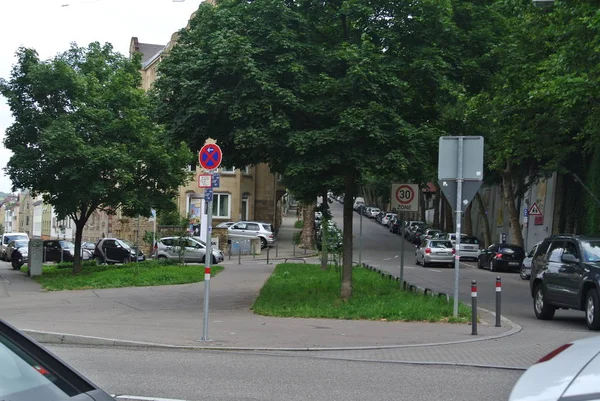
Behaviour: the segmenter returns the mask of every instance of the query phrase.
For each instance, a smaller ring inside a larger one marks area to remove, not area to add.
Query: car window
[[[574,256],[575,256],[576,260],[580,258],[578,249],[577,248],[576,244],[570,241],[567,241],[565,245],[563,254],[570,254]]]
[[[5,245],[14,240],[28,240],[28,237],[25,235],[6,235],[2,238],[4,238],[4,243]]]
[[[451,242],[449,241],[430,241],[429,243],[429,247],[434,248],[452,248],[453,246]]]
[[[550,242],[548,241],[544,241],[538,246],[535,252],[534,257],[539,257],[543,258],[545,257],[550,245]]]
[[[493,244],[488,247],[488,250],[494,252],[498,249],[498,245],[497,244]]]
[[[600,241],[586,241],[581,243],[585,261],[591,263],[600,262]]]
[[[164,238],[160,240],[161,243],[166,246],[172,246],[173,244],[173,239],[171,238]]]
[[[534,255],[538,246],[539,245],[534,245],[534,247],[533,247],[528,255],[529,258],[532,258]]]
[[[547,258],[549,262],[558,262],[562,261],[560,259],[563,252],[563,246],[564,242],[562,241],[556,241],[551,243],[548,254]]]
[[[499,252],[502,252],[508,254],[513,254],[515,253],[520,254],[518,253],[524,254],[524,252],[522,248],[518,246],[514,245],[501,245],[499,248]]]
[[[475,237],[464,236],[461,236],[461,242],[467,244],[479,244],[479,240]]]
[[[102,243],[102,247],[105,248],[115,248],[116,246],[116,241],[114,240],[106,240]]]
[[[259,231],[259,225],[255,223],[248,223],[246,227],[246,230],[253,231]]]
[[[246,223],[239,223],[232,226],[232,229],[237,229],[242,230],[246,228]]]
[[[75,245],[72,242],[68,241],[60,241],[60,244],[63,249],[74,249]]]

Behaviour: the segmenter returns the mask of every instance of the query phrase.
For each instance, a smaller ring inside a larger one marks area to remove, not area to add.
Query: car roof
[[[546,238],[545,240],[550,240],[567,239],[571,239],[587,241],[593,240],[596,241],[600,240],[600,236],[590,236],[574,234],[556,234]]]

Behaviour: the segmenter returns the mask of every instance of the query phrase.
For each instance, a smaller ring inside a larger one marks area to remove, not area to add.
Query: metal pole
[[[238,243],[239,247],[238,248],[238,265],[242,264],[241,263],[241,256],[242,252],[241,248],[241,244]]]
[[[267,265],[270,264],[269,259],[270,252],[270,248],[268,246],[267,249]]]
[[[458,151],[457,174],[457,188],[456,211],[456,220],[455,224],[456,228],[455,262],[454,302],[453,309],[453,316],[458,318],[459,288],[460,264],[460,246],[461,222],[462,196],[463,174],[463,137],[458,137]]]
[[[156,253],[157,249],[156,244],[156,223],[157,217],[155,212],[154,215],[153,228],[152,253],[152,257],[156,257]]]
[[[278,241],[276,241],[275,245],[276,259],[278,256]]]
[[[205,267],[204,284],[204,300],[203,304],[204,308],[203,315],[203,332],[201,341],[209,341],[208,334],[209,312],[209,305],[210,283],[211,275],[212,253],[212,196],[208,202],[207,200],[207,226],[205,243],[206,243]]]
[[[501,327],[501,277],[497,275],[496,282],[496,312],[495,327]]]
[[[140,222],[140,215],[138,214],[137,222],[136,241],[136,249],[135,262],[138,262],[139,246],[139,240]]]
[[[471,315],[472,323],[472,335],[477,335],[477,288],[476,281],[472,280],[471,285],[471,289],[472,311],[472,317]]]
[[[362,263],[363,240],[363,213],[364,205],[359,208],[360,215],[359,234],[359,265],[363,264]]]
[[[400,221],[399,230],[401,230],[399,233],[401,237],[400,263],[400,277],[399,275],[400,285],[402,289],[403,287],[404,277],[404,255],[405,251],[404,224],[404,214],[400,212]]]
[[[296,256],[296,240],[297,239],[293,238],[293,256]]]

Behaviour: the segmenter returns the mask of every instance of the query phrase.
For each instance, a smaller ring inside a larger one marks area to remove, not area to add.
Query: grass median
[[[261,290],[253,306],[255,313],[262,315],[284,317],[353,319],[399,321],[456,322],[467,322],[470,316],[470,307],[460,303],[458,319],[453,317],[453,304],[447,302],[446,298],[428,296],[400,290],[397,282],[385,279],[375,272],[357,266],[353,270],[353,297],[346,302],[340,298],[340,280],[339,273],[332,269],[323,271],[319,265],[301,264],[279,264]]]
[[[49,291],[94,289],[142,286],[152,286],[182,284],[192,283],[204,281],[204,265],[179,265],[171,261],[163,261],[149,260],[143,262],[120,265],[98,265],[93,261],[83,263],[82,270],[79,274],[73,276],[71,264],[64,263],[53,265],[44,265],[42,269],[42,275],[34,277],[35,281],[41,284],[43,288]],[[212,276],[222,271],[224,267],[216,265],[211,268]],[[25,265],[22,270],[26,269]]]

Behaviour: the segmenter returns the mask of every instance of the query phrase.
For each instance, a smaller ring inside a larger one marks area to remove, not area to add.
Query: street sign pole
[[[212,254],[212,193],[209,199],[206,203],[207,205],[207,226],[205,242],[206,244],[205,267],[204,284],[204,300],[203,304],[204,308],[203,315],[203,328],[202,341],[209,341],[208,335],[209,313],[209,305],[210,283],[211,274]]]
[[[359,210],[360,211],[360,215],[359,234],[359,265],[363,264],[362,263],[363,240],[363,207],[361,206]]]
[[[401,231],[400,232],[401,239],[400,262],[400,277],[399,275],[401,289],[402,287],[403,289],[404,277],[404,263],[405,245],[404,230],[405,226],[404,221],[404,214],[400,212],[400,225],[399,230],[403,230]]]
[[[462,196],[463,174],[463,137],[458,137],[458,153],[457,176],[456,183],[457,181],[457,193],[456,216],[456,220],[455,224],[456,228],[455,263],[454,301],[453,310],[453,316],[458,317],[459,287],[460,265],[460,243],[462,208]]]

